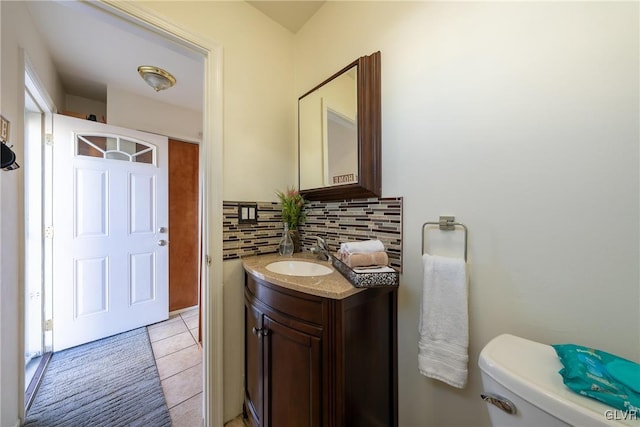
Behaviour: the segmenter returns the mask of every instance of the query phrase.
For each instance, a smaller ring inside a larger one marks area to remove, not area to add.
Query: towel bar
[[[425,222],[422,227],[422,254],[426,253],[424,252],[425,241],[425,227],[429,225],[438,225],[441,230],[446,231],[450,231],[455,230],[455,227],[458,226],[462,227],[464,231],[464,257],[465,263],[467,260],[467,241],[468,231],[467,227],[463,224],[459,222],[455,222],[455,217],[451,216],[440,216],[439,222]]]

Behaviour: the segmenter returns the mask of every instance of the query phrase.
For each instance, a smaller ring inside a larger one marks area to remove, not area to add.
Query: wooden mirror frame
[[[300,97],[298,101],[334,79],[357,64],[357,117],[358,139],[358,182],[312,189],[300,190],[300,194],[307,200],[323,201],[332,201],[374,197],[381,197],[381,67],[380,52],[378,51],[370,55],[361,57]],[[300,188],[300,130],[298,125],[298,188]]]

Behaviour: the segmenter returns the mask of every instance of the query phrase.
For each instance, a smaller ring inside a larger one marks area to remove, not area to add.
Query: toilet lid
[[[561,376],[558,372],[563,367],[554,350],[551,346],[511,335],[505,334],[495,338],[484,347],[479,358],[479,366],[484,373],[521,398],[568,424],[576,426],[640,426],[640,422],[622,418],[626,415],[620,411],[613,413],[614,409],[593,399],[575,393],[565,386]],[[611,415],[617,415],[613,420]]]

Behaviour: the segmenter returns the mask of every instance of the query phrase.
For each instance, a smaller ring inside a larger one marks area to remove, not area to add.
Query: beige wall
[[[65,103],[60,109],[63,113],[66,111],[73,113],[81,114],[85,118],[92,114],[96,116],[97,121],[104,122],[103,119],[107,119],[107,103],[105,102],[93,100],[78,96],[66,94],[65,97]]]
[[[545,343],[574,342],[598,347],[640,361],[639,224],[639,3],[459,2],[327,2],[295,38],[296,97],[357,57],[380,49],[382,57],[383,195],[404,197],[404,266],[399,297],[399,414],[401,426],[477,426],[489,423],[480,395],[479,351],[494,336],[508,332]],[[470,384],[463,392],[421,376],[417,369],[417,330],[421,289],[421,224],[445,214],[455,215],[469,227],[470,307]]]
[[[267,18],[256,9],[243,2],[144,2],[144,6],[166,17],[175,24],[219,43],[223,47],[224,113],[224,200],[275,200],[274,191],[297,183],[296,169],[291,167],[297,160],[295,151],[291,147],[295,137],[296,105],[291,86],[293,78],[293,34]]]
[[[22,400],[20,390],[23,386],[19,381],[19,371],[24,365],[20,333],[23,327],[21,301],[24,290],[22,267],[23,260],[24,210],[22,206],[24,202],[23,186],[24,168],[10,172],[0,171],[0,426],[17,426],[22,412]],[[18,2],[0,2],[1,37],[0,86],[0,112],[11,124],[10,142],[14,145],[18,164],[24,166],[23,146],[24,122],[24,57],[27,56],[32,66],[37,72],[41,82],[49,88],[49,94],[57,106],[63,105],[64,95],[53,64],[31,20],[24,3]]]
[[[107,102],[106,111],[107,123],[117,126],[161,134],[176,139],[192,142],[198,142],[202,141],[203,121],[203,116],[201,112],[196,111],[171,105],[109,87],[107,91]]]

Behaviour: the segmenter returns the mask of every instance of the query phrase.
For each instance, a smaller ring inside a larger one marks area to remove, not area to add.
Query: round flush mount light
[[[148,85],[150,86],[157,92],[161,90],[167,89],[175,85],[176,81],[175,77],[168,72],[158,67],[145,65],[138,67],[138,72]]]

